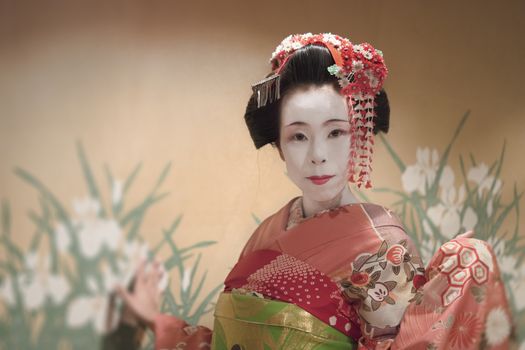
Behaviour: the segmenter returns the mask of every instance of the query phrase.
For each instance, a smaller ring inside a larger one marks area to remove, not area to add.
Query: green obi
[[[216,350],[268,350],[272,349],[337,350],[341,349],[352,350],[357,348],[356,342],[339,331],[323,322],[303,309],[293,304],[284,302],[266,299],[250,295],[227,293],[221,293],[217,302],[214,314],[215,318],[211,349]]]

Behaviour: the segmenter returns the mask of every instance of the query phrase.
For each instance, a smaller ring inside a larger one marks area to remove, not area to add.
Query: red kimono
[[[289,201],[285,206],[262,222],[249,239],[235,266],[225,280],[225,292],[236,290],[247,290],[266,298],[295,304],[347,336],[349,348],[374,349],[477,349],[483,346],[493,349],[508,349],[511,318],[495,255],[487,243],[473,238],[458,237],[441,246],[425,269],[416,249],[397,216],[390,210],[380,205],[365,203],[354,203],[321,212],[311,217],[303,218],[301,196]],[[156,337],[155,348],[197,349],[210,347],[213,332],[206,327],[189,325],[182,320],[166,315],[158,315],[153,330]]]

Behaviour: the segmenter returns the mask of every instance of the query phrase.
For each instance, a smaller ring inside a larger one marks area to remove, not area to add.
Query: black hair
[[[338,91],[340,89],[337,78],[329,73],[327,68],[335,63],[330,52],[325,46],[317,45],[307,45],[294,52],[285,65],[280,75],[280,96],[278,100],[257,109],[256,93],[252,93],[247,105],[244,118],[255,146],[258,149],[268,143],[279,147],[279,132],[281,104],[284,97],[293,90],[313,86],[319,87],[328,84]],[[387,94],[382,88],[375,98],[375,111],[377,116],[375,120],[374,134],[381,132],[387,133],[389,128],[389,121],[390,109]],[[269,73],[267,77],[273,74]]]

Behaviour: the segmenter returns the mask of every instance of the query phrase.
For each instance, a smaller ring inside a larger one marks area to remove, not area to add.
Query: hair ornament
[[[261,108],[280,99],[280,74],[286,63],[296,50],[308,45],[322,45],[328,48],[335,63],[327,68],[328,72],[337,78],[340,88],[340,92],[345,95],[348,106],[348,114],[351,126],[351,138],[348,180],[355,183],[359,188],[363,185],[367,188],[372,187],[370,176],[374,141],[373,136],[375,112],[374,108],[376,104],[374,99],[381,89],[388,72],[383,57],[383,52],[376,49],[368,43],[354,44],[349,40],[338,35],[330,33],[322,33],[318,34],[307,33],[303,34],[292,34],[286,37],[274,50],[269,61],[272,67],[272,72],[270,76],[252,85],[252,89],[257,97],[257,107]]]

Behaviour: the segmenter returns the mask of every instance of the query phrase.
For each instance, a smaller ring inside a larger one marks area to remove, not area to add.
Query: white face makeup
[[[338,93],[332,86],[326,85],[320,87],[312,87],[307,90],[297,90],[284,98],[281,113],[280,138],[280,146],[286,165],[288,176],[301,190],[305,199],[317,202],[324,202],[331,201],[339,195],[347,185],[348,167],[350,140],[350,125],[345,97]]]

